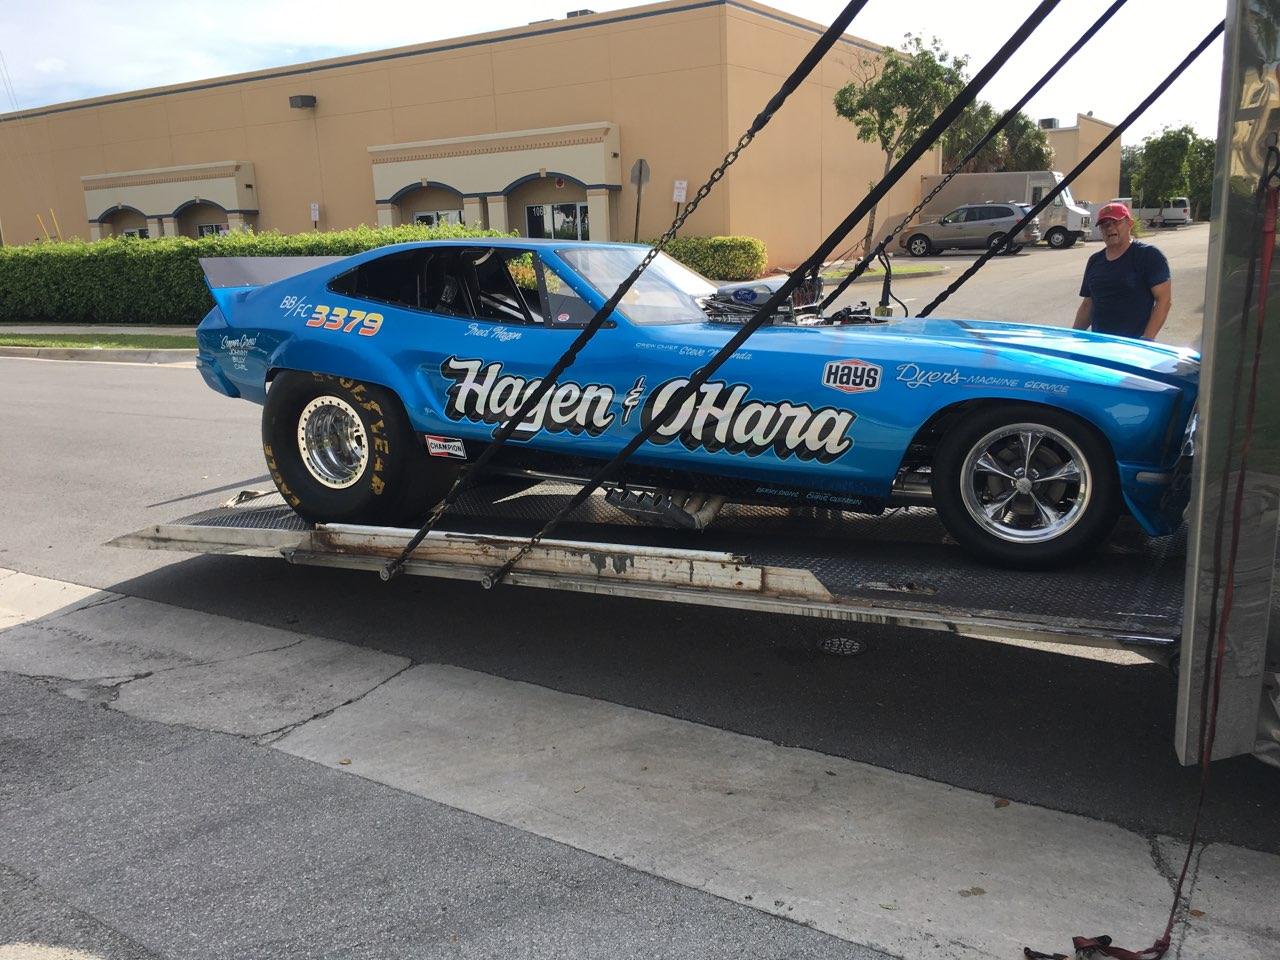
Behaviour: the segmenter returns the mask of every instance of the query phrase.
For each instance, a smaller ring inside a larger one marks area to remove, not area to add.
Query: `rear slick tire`
[[[318,373],[283,371],[272,381],[263,410],[262,443],[268,469],[281,495],[298,514],[310,522],[348,523],[387,526],[417,526],[448,490],[458,471],[457,462],[429,457],[395,394],[380,386]]]
[[[1114,528],[1121,506],[1120,484],[1109,443],[1094,427],[1063,411],[1031,404],[1004,404],[977,410],[945,434],[934,455],[931,482],[934,507],[947,530],[966,551],[987,562],[1006,567],[1037,569],[1069,564],[1094,552]]]

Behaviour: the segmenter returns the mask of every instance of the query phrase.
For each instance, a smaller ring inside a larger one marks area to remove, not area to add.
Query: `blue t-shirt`
[[[1155,299],[1150,289],[1172,278],[1167,260],[1159,248],[1134,240],[1122,256],[1112,261],[1107,261],[1105,249],[1095,253],[1088,259],[1079,296],[1092,298],[1091,327],[1095,332],[1140,338],[1148,324]]]

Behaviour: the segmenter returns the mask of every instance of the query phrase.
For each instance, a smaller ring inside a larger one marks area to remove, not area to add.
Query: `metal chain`
[[[754,138],[756,132],[753,124],[753,128],[744,133],[733,148],[726,154],[719,166],[714,169],[705,183],[696,191],[694,196],[677,216],[668,229],[652,246],[642,261],[637,272],[642,273],[675,236],[705,197],[709,195],[714,185],[725,176],[728,169],[738,158],[740,154]]]
[[[761,114],[741,137],[673,221],[667,231],[654,243],[633,273],[633,278],[638,278],[674,238],[685,223],[737,159],[767,121],[769,115]],[[427,520],[406,545],[397,557],[384,565],[380,571],[380,576],[385,582],[397,575],[411,554],[443,517],[451,505],[469,485],[476,473],[477,462],[458,476],[447,495],[435,505]]]
[[[674,220],[670,228],[652,245],[640,264],[617,288],[590,320],[561,357],[527,395],[517,411],[498,430],[480,458],[460,473],[443,500],[438,503],[427,521],[408,542],[396,558],[387,562],[379,572],[383,580],[389,580],[401,570],[411,554],[501,446],[567,368],[573,364],[578,354],[602,327],[609,315],[655,258],[668,244],[738,157],[741,152],[768,123],[789,97],[810,74],[869,0],[850,0],[753,121],[751,125]]]

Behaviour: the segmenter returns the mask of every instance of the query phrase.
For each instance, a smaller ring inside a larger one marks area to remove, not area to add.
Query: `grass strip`
[[[895,279],[903,278],[923,274],[935,274],[946,271],[947,267],[936,263],[922,264],[900,263],[896,258],[893,263],[893,275]],[[839,281],[850,273],[857,261],[855,260],[840,265],[829,267],[821,272],[821,277],[827,281]],[[874,266],[867,269],[859,279],[859,282],[883,278],[883,269],[878,266]]]

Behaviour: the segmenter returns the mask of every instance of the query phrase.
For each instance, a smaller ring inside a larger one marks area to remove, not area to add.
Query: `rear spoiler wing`
[[[251,290],[329,265],[345,258],[336,256],[305,256],[301,257],[207,257],[198,259],[208,287],[222,313],[229,318],[236,304]]]

